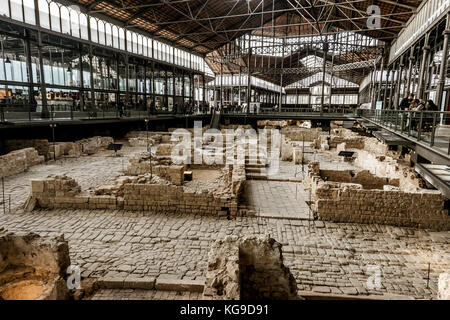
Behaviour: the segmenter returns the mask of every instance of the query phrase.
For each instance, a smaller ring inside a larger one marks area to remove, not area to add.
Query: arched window
[[[23,0],[24,9],[25,17],[25,22],[31,24],[36,24],[35,15],[35,11],[34,0]]]
[[[86,14],[80,13],[79,16],[79,21],[81,37],[82,39],[86,40],[90,39],[89,38],[88,22]]]
[[[91,41],[94,42],[98,43],[98,35],[97,24],[97,20],[95,18],[91,17],[90,20],[90,27]]]
[[[78,12],[70,8],[69,10],[70,12],[70,20],[71,26],[72,36],[76,37],[80,37],[80,20],[79,22],[80,16],[79,18]]]
[[[119,30],[117,26],[113,26],[112,29],[113,46],[113,47],[118,49],[120,48],[119,41]]]
[[[138,48],[137,53],[142,55],[143,53],[143,40],[141,35],[139,35],[138,38]]]
[[[113,46],[112,31],[111,24],[106,22],[105,27],[106,45],[109,46]]]
[[[52,2],[50,4],[50,12],[51,24],[51,28],[52,30],[57,32],[61,32],[60,19],[60,12],[59,7],[56,3]]]
[[[143,55],[147,57],[148,57],[148,39],[147,37],[143,37]]]
[[[98,21],[98,43],[104,45],[105,45],[105,26],[103,21],[99,20]]]
[[[49,5],[47,1],[45,0],[38,0],[39,10],[39,16],[40,26],[44,28],[50,29],[49,10]]]
[[[126,31],[126,43],[127,41],[126,49],[128,52],[132,52],[133,51],[132,44],[132,35],[130,31]]]
[[[148,56],[152,58],[153,58],[153,51],[152,53],[153,47],[153,39],[149,38],[148,41],[148,52],[149,50]]]
[[[61,6],[60,10],[61,14],[61,25],[62,33],[71,35],[71,33],[70,16],[69,11],[66,6]]]
[[[11,12],[11,18],[15,20],[17,20],[23,22],[23,21],[22,0],[10,0]]]
[[[137,34],[133,32],[132,35],[133,48],[132,52],[135,53],[137,53],[138,45]]]
[[[125,34],[124,29],[120,28],[119,29],[119,47],[121,50],[125,50],[126,49],[125,44]]]

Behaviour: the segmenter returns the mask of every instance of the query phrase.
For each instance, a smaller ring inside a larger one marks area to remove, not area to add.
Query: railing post
[[[411,136],[411,130],[413,113],[412,111],[409,111],[409,117],[408,132],[408,136]]]
[[[421,133],[422,129],[423,117],[423,111],[421,111],[420,114],[419,127],[418,125],[417,140],[420,141],[421,139]]]
[[[433,113],[433,117],[432,130],[430,142],[430,147],[433,147],[434,145],[435,132],[436,120],[436,113]]]
[[[395,122],[395,128],[394,128],[396,132],[398,129],[398,119],[399,113],[397,112],[395,112],[396,117]]]

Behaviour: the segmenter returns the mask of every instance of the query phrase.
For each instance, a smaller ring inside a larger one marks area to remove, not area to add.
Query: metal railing
[[[282,108],[281,110],[277,109],[269,108],[261,108],[259,109],[255,108],[251,108],[248,112],[246,108],[225,108],[222,110],[222,114],[233,115],[271,115],[293,115],[291,116],[300,115],[321,115],[321,114],[325,117],[328,115],[344,115],[348,116],[356,114],[354,108],[333,108],[324,108],[322,111],[318,108]]]
[[[418,142],[422,142],[449,155],[450,155],[450,112],[432,111],[414,111],[410,110],[406,111],[394,110],[358,110],[356,115],[368,119],[381,126],[411,138],[415,138]]]
[[[35,104],[0,103],[0,124],[31,122],[58,121],[109,119],[142,119],[161,116],[176,115],[190,116],[201,115],[208,115],[212,113],[209,107],[199,107],[176,110],[159,109],[155,108],[152,110],[142,105],[126,104],[122,105],[99,103],[94,106],[87,103],[83,109],[78,106],[51,104],[44,108]]]

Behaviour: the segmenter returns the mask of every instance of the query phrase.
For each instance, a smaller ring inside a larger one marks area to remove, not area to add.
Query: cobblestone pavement
[[[89,300],[202,300],[202,293],[182,291],[184,292],[171,291],[132,289],[101,289],[94,294]]]
[[[181,279],[202,280],[205,275],[208,251],[212,242],[227,235],[269,235],[282,243],[285,260],[296,278],[299,290],[351,294],[375,294],[390,293],[412,296],[418,298],[435,298],[439,273],[450,270],[450,232],[429,232],[421,230],[375,225],[341,224],[306,220],[276,219],[260,217],[229,220],[219,217],[173,214],[160,214],[103,210],[37,210],[27,214],[19,209],[5,215],[0,209],[0,225],[10,231],[32,231],[44,236],[64,234],[69,243],[72,263],[81,267],[83,277],[118,276],[174,276]],[[13,193],[13,207],[23,204],[29,193],[29,179],[45,177],[50,174],[66,174],[76,179],[84,190],[89,187],[110,183],[122,168],[122,161],[141,150],[126,147],[122,152],[127,157],[111,157],[112,152],[36,166],[24,173],[5,179],[6,193]],[[295,182],[250,181],[250,185],[260,186],[261,195],[253,195],[266,205],[281,199],[293,207],[298,206],[299,200],[295,200]],[[376,272],[379,267],[381,275],[379,288],[370,289],[366,281]],[[428,263],[431,263],[430,288],[426,288]],[[299,188],[299,198],[307,199],[307,192]]]
[[[246,182],[245,192],[248,206],[255,208],[257,215],[261,217],[280,218],[309,219],[311,215],[309,208],[306,202],[309,199],[302,183],[295,182],[275,181],[268,181],[250,180]]]
[[[9,194],[11,198],[11,209],[12,211],[17,207],[23,204],[30,191],[30,180],[44,178],[51,174],[66,175],[75,179],[79,184],[83,191],[113,182],[121,174],[122,170],[127,168],[129,164],[128,159],[132,157],[139,152],[145,151],[145,147],[141,148],[137,147],[129,147],[124,145],[123,149],[118,153],[122,156],[114,156],[114,151],[104,150],[94,155],[75,158],[68,157],[59,159],[55,162],[53,161],[31,167],[27,171],[4,179],[5,187],[5,197],[7,201],[7,210],[9,203]],[[0,212],[3,212],[3,207],[0,207]]]
[[[33,231],[39,234],[52,236],[64,233],[69,242],[72,263],[81,267],[82,277],[117,276],[153,276],[166,275],[187,279],[204,279],[209,247],[215,239],[230,235],[268,234],[283,244],[285,262],[290,268],[297,280],[299,290],[352,294],[374,294],[389,293],[413,296],[417,298],[436,298],[437,279],[440,273],[450,269],[450,234],[375,225],[340,224],[282,219],[252,218],[238,218],[230,220],[207,216],[150,214],[131,212],[107,212],[100,210],[94,211],[54,210],[0,215],[0,225],[11,231]],[[369,266],[378,266],[381,270],[381,287],[370,290],[366,282],[374,272]],[[431,262],[430,289],[426,289],[427,264]]]

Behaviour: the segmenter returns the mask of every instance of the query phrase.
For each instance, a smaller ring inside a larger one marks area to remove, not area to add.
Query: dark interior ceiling
[[[233,40],[250,32],[256,35],[270,35],[278,37],[287,37],[338,33],[342,31],[351,31],[378,39],[389,44],[398,34],[408,20],[419,6],[422,0],[315,0],[172,0],[73,0],[77,4],[82,6],[93,14],[106,15],[137,31],[142,30],[157,38],[163,39],[175,45],[203,55],[214,53],[221,54],[216,50]],[[366,12],[371,4],[380,7],[381,28],[373,29],[367,27],[367,22],[370,15]],[[345,78],[360,77],[368,70],[359,70],[340,75]],[[286,77],[282,84],[288,84],[299,79],[301,75],[292,75]],[[279,82],[276,76],[260,74],[260,77],[275,83]],[[214,72],[219,72],[212,59],[206,60]],[[229,65],[224,72],[235,72]]]

